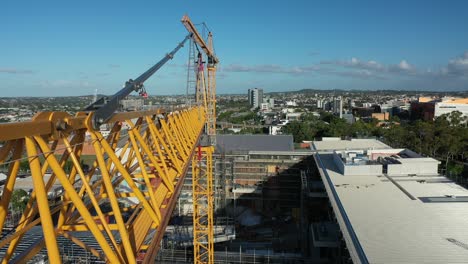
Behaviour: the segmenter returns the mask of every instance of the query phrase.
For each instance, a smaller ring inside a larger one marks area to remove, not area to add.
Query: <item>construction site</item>
[[[468,33],[468,1],[297,1],[2,1],[0,12],[0,232],[0,264],[14,263],[207,264],[423,264],[468,263]]]
[[[466,246],[458,234],[468,231],[458,219],[466,219],[468,191],[438,172],[439,161],[405,149],[394,149],[375,139],[324,138],[320,141],[302,142],[307,146],[296,149],[292,135],[218,134],[216,122],[216,73],[219,60],[214,51],[213,34],[204,23],[195,25],[186,14],[181,21],[188,33],[174,49],[136,78],[130,79],[112,96],[95,97],[92,103],[73,115],[66,112],[39,112],[29,121],[0,124],[0,165],[1,173],[0,228],[0,257],[3,263],[231,263],[401,263],[409,259],[411,263],[424,262],[428,254],[440,264],[448,256],[454,264],[466,261]],[[148,98],[144,83],[171,59],[187,44],[188,50],[185,102],[167,109],[157,105],[141,109],[142,101],[135,103],[128,99],[132,93]],[[423,236],[430,243],[422,246],[418,238]],[[436,223],[427,221],[435,216],[440,220]],[[452,253],[447,255],[437,254],[441,250]],[[424,246],[433,247],[429,253]],[[405,229],[405,233],[391,228]],[[436,238],[444,236],[442,243]]]
[[[438,172],[440,161],[406,149],[394,149],[376,139],[324,138],[319,141],[304,142],[305,148],[296,149],[292,135],[262,135],[218,134],[216,122],[216,74],[219,60],[214,51],[213,34],[204,23],[195,25],[186,14],[181,21],[188,33],[174,49],[136,78],[128,80],[114,95],[95,98],[91,104],[73,115],[66,112],[39,112],[29,121],[0,124],[0,163],[1,175],[0,228],[0,263],[229,263],[427,263],[428,259],[437,263],[463,263],[468,257],[467,245],[459,235],[468,233],[464,220],[467,216],[468,191]],[[135,105],[124,102],[133,92],[144,98],[148,97],[144,83],[171,59],[183,46],[189,46],[185,103],[169,109],[157,105],[141,110]]]
[[[292,136],[242,135],[218,135],[217,140],[217,151],[213,157],[214,184],[214,246],[216,263],[341,263],[347,259],[346,254],[341,256],[339,250],[340,246],[339,229],[332,221],[332,214],[329,210],[327,196],[313,161],[312,152],[307,150],[298,151],[293,149]],[[187,175],[176,209],[163,241],[158,260],[167,263],[192,263],[187,257],[192,245],[192,213],[191,176]]]
[[[219,60],[214,52],[213,35],[204,23],[195,26],[187,15],[180,20],[189,33],[174,49],[141,75],[124,83],[123,88],[111,96],[96,97],[94,102],[75,115],[64,112],[39,112],[30,121],[0,124],[0,164],[4,170],[0,207],[0,225],[2,232],[0,243],[0,255],[3,263],[182,263],[277,263],[346,262],[346,254],[341,255],[337,227],[332,224],[323,187],[319,182],[311,162],[311,151],[300,152],[294,151],[292,136],[260,136],[216,135],[216,73]],[[178,52],[186,44],[189,50],[187,69],[187,94],[185,103],[169,110],[158,106],[138,112],[122,102],[133,92],[144,98],[148,96],[144,83]]]

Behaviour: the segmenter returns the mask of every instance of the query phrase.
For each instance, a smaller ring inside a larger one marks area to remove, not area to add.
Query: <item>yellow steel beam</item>
[[[214,150],[213,146],[203,147],[200,146],[197,151],[192,160],[192,184],[193,206],[193,227],[194,263],[197,264],[210,264],[214,263],[214,252],[213,245],[214,241],[213,236],[213,191],[212,186],[213,182],[212,161],[212,154]]]
[[[0,124],[0,141],[6,141],[23,138],[27,136],[38,135],[44,135],[52,133],[52,128],[51,123],[47,121],[43,121],[39,122],[29,121],[30,122],[14,123],[8,123]]]
[[[63,225],[61,228],[62,231],[91,231],[90,229],[87,225],[83,224],[74,224],[70,225]],[[102,231],[105,231],[106,229],[107,228],[113,231],[119,230],[117,224],[104,224],[100,223],[102,224],[97,224],[98,229]]]
[[[181,114],[184,116],[184,126],[189,126],[190,124],[193,128],[195,141],[193,142],[198,142],[205,122],[204,116],[200,116],[198,112],[202,112],[205,110],[199,108],[195,108],[190,111],[187,111]],[[164,232],[157,232],[148,245],[143,245],[139,248],[142,249],[142,247],[147,248],[145,256],[143,260],[144,264],[154,263],[159,248],[159,244],[163,236]],[[190,163],[192,155],[195,155],[196,145],[191,145],[190,158],[186,160],[183,164],[182,172],[178,174],[179,178],[175,189],[174,196],[177,197],[182,187],[184,179]],[[176,204],[176,199],[170,199],[167,204],[165,212],[165,216],[163,220],[158,228],[164,230],[167,225],[169,221],[169,217]]]
[[[157,215],[158,219],[161,219],[161,214],[156,201],[153,187],[151,186],[146,167],[145,161],[139,151],[135,151],[137,158],[143,177],[145,184],[148,189],[149,199],[151,201],[153,209]],[[129,121],[133,125],[133,129],[129,130],[129,136],[133,146],[136,148],[138,147],[136,138],[138,138],[139,142],[141,146],[146,146],[142,140],[138,130],[133,124]],[[172,183],[168,181],[167,177],[168,175],[164,176],[158,165],[154,165],[158,168],[158,172],[162,177],[164,183],[165,181],[166,187],[173,188]],[[154,158],[152,154],[146,153],[150,157]],[[149,148],[145,150],[149,153]],[[144,196],[147,197],[147,195]]]
[[[119,231],[122,241],[125,253],[128,261],[134,261],[135,257],[132,246],[130,242],[126,228],[124,224],[123,220],[118,203],[111,180],[103,155],[104,154],[101,150],[101,147],[98,142],[105,143],[99,133],[91,132],[91,136],[94,142],[93,144],[95,148],[97,159],[101,169],[102,177],[105,188],[109,196],[109,201],[113,211],[116,216],[115,217]],[[117,157],[111,157],[115,160]]]
[[[37,193],[37,201],[38,209],[40,214],[41,222],[45,239],[45,243],[48,249],[47,253],[50,261],[54,263],[61,263],[60,253],[58,249],[54,227],[51,216],[50,211],[47,195],[46,189],[43,180],[43,176],[41,172],[41,167],[37,151],[37,147],[32,137],[25,137],[26,147],[34,184],[34,187]]]
[[[141,135],[138,129],[130,120],[126,121],[133,127],[128,132],[133,146],[138,149],[137,141],[143,151],[152,163],[168,189],[173,191],[173,185],[168,178],[169,175],[165,174],[161,168],[157,165],[158,163],[155,156],[153,156],[152,152],[147,144],[145,144],[144,140]],[[145,165],[143,160],[141,154],[136,152],[136,156],[138,161],[139,161],[139,165],[142,170],[144,176],[147,177],[146,172]]]
[[[53,154],[50,153],[50,149],[45,141],[40,137],[34,137],[43,152],[48,153],[45,158],[49,162],[51,167],[62,185],[64,189],[69,195],[70,199],[74,204],[76,208],[86,222],[90,229],[96,240],[100,245],[108,258],[109,261],[115,262],[119,262],[118,258],[112,251],[111,247],[107,243],[104,236],[99,230],[96,223],[93,219],[91,214],[86,207],[83,202],[78,195],[72,184],[68,180],[66,175],[63,169],[58,162]],[[45,223],[44,223],[41,218],[41,222],[44,228]],[[47,243],[47,235],[46,240],[47,249],[49,250]],[[52,223],[50,227],[53,227]],[[39,200],[39,193],[38,198]]]
[[[67,138],[64,138],[63,140],[72,159],[74,166],[73,168],[77,170],[84,187],[89,194],[93,194],[93,190],[87,181],[84,173],[81,167],[78,159],[75,155]],[[100,207],[99,203],[94,195],[88,195],[89,198],[102,224],[106,222],[106,220]],[[112,230],[107,224],[103,224],[104,230],[106,231],[107,235],[111,241],[113,247],[116,248],[117,246],[117,242],[114,236],[111,231]],[[117,251],[118,256],[120,260],[124,259],[122,255]],[[61,227],[64,221],[61,223],[59,220],[58,226]]]
[[[208,92],[207,93],[207,129],[207,134],[211,136],[215,136],[216,134],[216,66],[210,66],[210,64],[207,68],[208,77],[207,88]]]
[[[0,164],[5,163],[9,164],[9,171],[0,203],[0,226],[4,225],[11,201],[9,199],[18,178],[19,164],[26,149],[34,181],[34,187],[17,228],[11,235],[0,239],[0,248],[7,247],[2,263],[6,263],[12,258],[24,239],[24,235],[36,227],[41,227],[45,234],[28,252],[19,252],[26,262],[45,246],[51,262],[58,263],[60,259],[59,247],[57,247],[56,236],[62,236],[97,257],[111,263],[134,263],[137,256],[145,253],[144,260],[149,261],[155,257],[160,239],[178,195],[196,143],[203,130],[205,119],[197,114],[206,110],[197,107],[190,109],[182,109],[170,114],[161,109],[143,112],[118,113],[108,122],[113,122],[111,134],[105,139],[99,131],[93,130],[89,121],[94,113],[86,115],[82,113],[72,116],[62,112],[49,112],[36,115],[33,121],[5,126],[0,124],[0,137],[5,141],[0,150]],[[96,160],[87,173],[81,167],[81,159],[83,144],[92,144],[96,153]],[[69,232],[84,232],[95,237],[99,247],[88,245]],[[48,193],[59,184],[64,189],[60,203],[51,203],[48,199]],[[120,205],[121,199],[133,199],[137,204],[124,208]],[[122,124],[126,119],[131,128],[130,132],[123,129]],[[100,207],[105,204],[110,205],[111,211],[104,213]],[[52,221],[52,215],[59,215],[59,220],[55,225]],[[131,213],[131,217],[124,221],[123,212]],[[14,136],[12,131],[28,128]],[[108,224],[109,217],[116,220],[115,224]],[[146,237],[156,229],[156,237]],[[87,131],[91,136],[91,140],[87,140],[84,135]],[[52,173],[47,179],[45,175],[51,169]],[[134,125],[129,119],[138,118]],[[144,240],[150,240],[151,244],[145,244]],[[122,184],[126,184],[127,188],[121,189]]]
[[[201,47],[208,56],[212,57],[216,64],[217,62],[218,64],[218,59],[214,53],[212,46],[207,45],[193,23],[192,22],[188,16],[189,15],[184,15],[181,20],[181,21],[189,32],[193,34],[193,38],[197,44]]]
[[[12,160],[16,161],[10,164],[7,178],[5,181],[1,198],[0,205],[0,230],[3,229],[5,218],[8,213],[8,204],[10,203],[11,193],[12,195],[16,177],[18,173],[20,165],[20,159],[22,154],[23,146],[23,140],[17,140],[14,143],[14,152],[12,154]],[[12,146],[13,144],[7,144]],[[9,142],[9,143],[13,143],[13,142]]]
[[[42,112],[33,117],[31,121],[12,123],[4,123],[0,124],[0,141],[8,141],[23,138],[27,136],[41,135],[51,137],[57,134],[57,131],[62,131],[64,130],[68,132],[83,129],[87,129],[89,125],[87,120],[89,120],[88,113],[80,112],[73,116],[70,115],[64,112]],[[148,116],[165,114],[168,112],[164,109],[153,109],[155,110],[115,113],[107,123],[111,123],[122,122],[126,120],[131,119]]]

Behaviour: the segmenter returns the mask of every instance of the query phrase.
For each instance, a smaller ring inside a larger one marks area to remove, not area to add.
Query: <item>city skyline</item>
[[[183,6],[172,3],[144,3],[140,5],[81,2],[77,3],[29,3],[27,8],[17,3],[4,3],[0,12],[0,28],[6,41],[0,42],[0,72],[2,96],[61,96],[93,94],[97,87],[99,94],[111,94],[118,90],[125,81],[138,75],[172,49],[187,34],[178,20],[187,12],[195,22],[205,21],[214,33],[216,51],[222,59],[218,75],[218,92],[242,94],[250,88],[258,87],[273,92],[307,89],[375,90],[384,89],[407,90],[468,91],[468,37],[464,32],[464,25],[468,24],[464,11],[468,6],[463,1],[413,1],[409,3],[398,1],[377,3],[370,1],[318,4],[307,1],[298,1],[288,5],[280,1],[268,1],[221,3],[208,1],[203,3],[188,3]],[[153,95],[185,94],[187,48],[183,48],[169,65],[147,82],[148,92]]]

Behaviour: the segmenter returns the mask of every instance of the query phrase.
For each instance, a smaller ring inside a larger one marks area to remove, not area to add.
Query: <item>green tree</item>
[[[241,134],[264,134],[264,132],[262,128],[255,128],[248,127],[241,129],[242,130],[238,133]]]
[[[452,160],[465,152],[466,144],[464,138],[466,138],[467,129],[462,126],[460,114],[456,111],[451,113],[440,116],[434,121],[436,138],[436,146],[437,148],[436,155],[444,159],[446,168],[451,160]]]
[[[29,166],[29,162],[26,158],[26,160],[22,160],[20,163],[20,171],[25,172],[29,171],[30,167]]]
[[[28,201],[28,193],[22,189],[18,189],[14,190],[11,197],[11,201],[12,209],[16,211],[24,211]]]
[[[228,121],[233,113],[235,112],[232,111],[225,111],[227,112],[220,113],[217,118],[218,121]]]
[[[351,132],[353,137],[360,138],[364,138],[372,136],[373,132],[372,126],[368,123],[363,122],[362,120],[359,120],[355,122],[350,126]]]
[[[310,124],[306,122],[296,121],[292,121],[282,128],[283,135],[284,134],[289,134],[293,135],[294,141],[294,142],[298,143],[303,141],[304,140],[311,140],[313,139],[315,135],[314,131],[310,128]]]
[[[66,173],[70,173],[72,168],[73,168],[74,165],[72,161],[71,160],[67,160],[64,165],[63,168]]]
[[[447,166],[447,174],[451,176],[458,176],[462,174],[464,168],[462,164],[454,163],[455,162],[450,162]]]
[[[418,152],[432,157],[435,153],[436,139],[435,134],[436,132],[435,127],[433,122],[416,121],[413,126],[410,127],[416,137],[413,141],[415,145],[413,149]]]
[[[383,132],[385,142],[389,145],[395,148],[401,148],[406,146],[407,137],[408,135],[408,131],[403,127],[398,125],[395,125],[391,126],[386,130]]]
[[[315,115],[311,113],[305,113],[301,115],[301,120],[304,122],[315,122],[313,123],[320,121],[320,118]]]
[[[347,123],[344,119],[331,115],[330,118],[326,118],[329,120],[329,124],[326,128],[324,135],[327,136],[332,137],[351,136],[352,131],[351,130],[350,124]]]
[[[458,111],[454,111],[450,113],[446,116],[451,126],[460,126],[464,124],[466,120],[466,118],[464,117],[462,112]]]

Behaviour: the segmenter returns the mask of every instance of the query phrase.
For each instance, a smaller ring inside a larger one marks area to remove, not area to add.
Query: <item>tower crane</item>
[[[184,15],[181,21],[192,36],[194,43],[200,47],[207,57],[207,83],[205,80],[204,63],[202,53],[198,52],[197,61],[196,104],[204,105],[206,122],[205,131],[207,136],[205,140],[200,141],[198,148],[198,155],[193,157],[192,166],[192,183],[193,227],[194,263],[199,264],[210,264],[214,263],[214,236],[213,217],[214,203],[213,180],[213,166],[212,157],[214,150],[216,131],[216,68],[219,61],[214,52],[213,43],[213,37],[211,32],[208,33],[208,43],[206,43],[188,16]]]
[[[187,171],[192,164],[194,203],[194,251],[196,263],[213,263],[213,230],[212,143],[200,143],[203,133],[213,137],[216,133],[215,106],[215,77],[218,60],[214,53],[211,32],[206,44],[187,15],[182,20],[189,33],[175,48],[152,67],[136,78],[125,82],[124,87],[112,96],[99,99],[74,116],[64,112],[40,112],[27,122],[0,124],[0,166],[8,169],[0,201],[0,253],[1,263],[25,263],[45,254],[51,264],[70,260],[70,250],[64,249],[65,244],[76,254],[87,253],[83,256],[109,263],[154,263],[165,230],[179,194]],[[171,112],[161,109],[127,112],[117,112],[121,100],[134,91],[145,97],[144,82],[154,74],[182,48],[185,42],[190,39],[198,45],[207,57],[208,80],[205,86],[203,59],[199,60],[197,84],[197,103],[194,107],[177,109]],[[12,208],[12,197],[20,178],[20,165],[27,160],[33,186],[26,198],[27,202],[24,209]],[[96,152],[89,169],[83,167],[85,145]],[[102,124],[110,125],[111,129],[109,135],[103,135],[99,129]],[[14,220],[12,215],[20,219]]]
[[[184,15],[181,21],[184,25],[189,33],[191,34],[194,41],[203,51],[207,57],[207,79],[205,91],[201,90],[205,82],[198,78],[203,83],[197,84],[196,95],[196,101],[206,103],[206,109],[207,127],[206,132],[211,138],[213,141],[216,134],[216,72],[219,61],[214,51],[213,42],[213,37],[212,32],[208,33],[207,44],[188,16]],[[200,59],[198,63],[200,70],[200,65],[203,63]],[[198,75],[204,72],[199,70]]]

